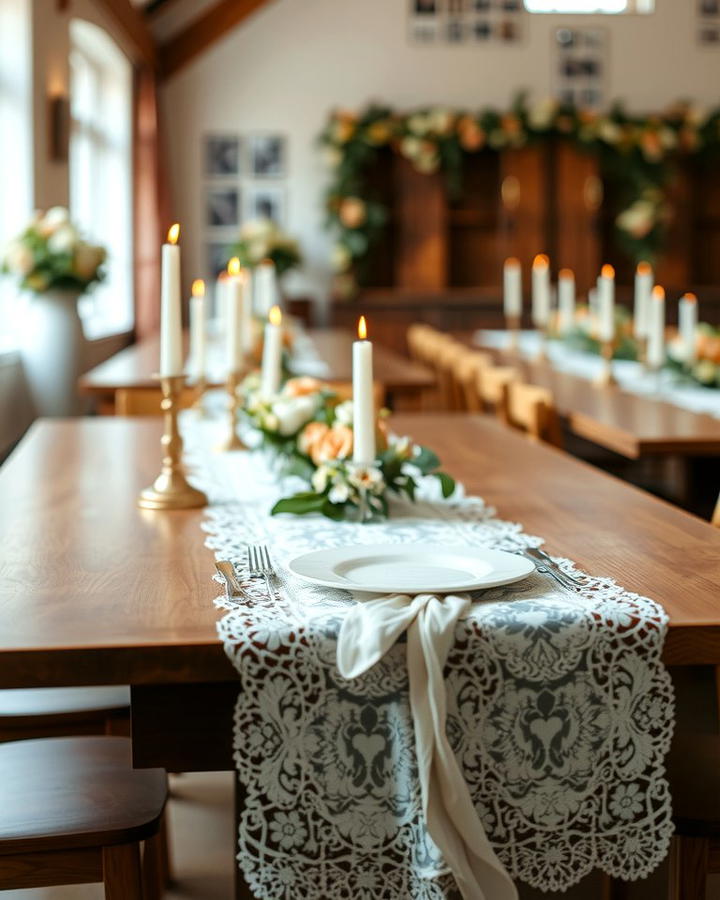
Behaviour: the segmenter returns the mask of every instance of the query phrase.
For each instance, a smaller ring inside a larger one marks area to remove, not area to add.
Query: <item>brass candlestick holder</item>
[[[636,338],[637,354],[637,361],[642,365],[644,369],[648,370],[647,357],[647,339],[645,336]]]
[[[203,416],[206,412],[204,402],[204,395],[207,390],[207,381],[206,376],[203,374],[197,377],[195,384],[195,397],[192,408],[197,411]]]
[[[509,339],[508,347],[509,351],[516,353],[519,348],[519,341],[520,319],[520,315],[508,315],[506,318],[506,327],[508,331]]]
[[[206,494],[190,486],[185,477],[182,461],[183,442],[178,427],[178,417],[181,393],[186,380],[185,374],[174,376],[156,376],[160,381],[162,392],[161,408],[164,414],[164,429],[161,441],[163,452],[161,472],[151,487],[147,488],[140,493],[137,500],[138,506],[145,509],[162,510],[197,508],[207,504]]]
[[[612,362],[614,354],[615,344],[614,340],[603,340],[601,350],[603,361],[602,369],[595,382],[599,387],[608,387],[617,385],[617,381],[614,374]]]
[[[547,350],[548,336],[548,326],[545,324],[537,328],[537,332],[539,339],[538,351],[535,358],[536,362],[547,362],[549,358]]]
[[[227,438],[218,448],[219,452],[224,452],[247,449],[246,445],[242,442],[237,432],[237,416],[240,404],[237,389],[240,383],[241,373],[238,369],[229,373],[226,384],[228,396],[229,428],[229,433]]]

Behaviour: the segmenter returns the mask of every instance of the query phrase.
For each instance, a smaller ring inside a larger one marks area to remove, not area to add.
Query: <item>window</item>
[[[72,20],[70,30],[71,46],[70,67],[71,125],[70,148],[70,209],[74,221],[89,240],[103,245],[108,249],[107,278],[103,283],[94,287],[81,308],[87,337],[94,337],[129,330],[133,324],[132,195],[132,69],[128,60],[108,35],[99,27],[81,20]]]
[[[599,13],[603,14],[636,13],[646,14],[654,12],[655,0],[524,0],[526,9],[530,12],[537,13],[593,14]]]
[[[18,234],[27,223],[31,215],[32,193],[32,120],[30,86],[30,32],[27,0],[1,0],[0,5],[0,133],[3,137],[0,143],[0,256],[4,255],[6,244]],[[0,276],[0,351],[10,348],[15,342],[15,326],[19,319],[18,312],[20,307],[17,284],[14,278]]]

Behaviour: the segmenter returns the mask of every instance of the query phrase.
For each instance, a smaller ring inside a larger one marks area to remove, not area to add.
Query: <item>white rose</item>
[[[269,248],[267,240],[257,238],[249,241],[248,246],[248,254],[251,260],[256,263],[259,263],[267,257]]]
[[[271,220],[263,218],[246,221],[241,228],[240,233],[241,238],[247,240],[262,239],[266,239],[273,234],[275,227]]]
[[[316,492],[321,493],[326,489],[331,474],[328,466],[320,465],[313,474],[311,479],[312,487]]]
[[[336,244],[332,251],[332,263],[333,269],[337,272],[342,272],[346,270],[350,264],[352,260],[350,252],[344,244]]]
[[[623,230],[637,238],[641,238],[648,234],[654,226],[655,220],[655,205],[649,201],[643,200],[638,200],[634,204],[619,215],[616,220],[617,225]]]
[[[348,480],[351,485],[364,489],[372,493],[381,494],[384,488],[384,482],[382,473],[378,468],[371,466],[354,465],[350,469]]]
[[[353,400],[348,400],[339,404],[335,409],[335,418],[338,423],[343,425],[350,426],[353,424]]]
[[[69,221],[69,217],[68,210],[63,207],[57,206],[49,209],[38,223],[38,229],[43,236],[47,237],[55,232],[56,230]]]
[[[536,130],[547,130],[551,125],[554,119],[556,113],[557,107],[556,101],[551,98],[547,98],[532,107],[529,113],[529,122],[532,128]]]
[[[317,409],[317,397],[310,395],[297,397],[283,398],[273,403],[272,410],[278,420],[278,431],[281,436],[290,436],[298,432],[300,428],[312,419]]]
[[[401,142],[401,147],[400,145],[401,152],[404,156],[410,159],[414,159],[422,150],[422,143],[417,137],[405,137]]]
[[[19,242],[13,242],[6,251],[5,262],[10,271],[21,276],[26,276],[32,269],[34,265],[34,258],[32,253],[26,246]]]
[[[434,108],[429,116],[432,130],[441,134],[445,134],[449,132],[452,126],[454,117],[451,111],[442,107]]]
[[[409,130],[414,134],[422,136],[428,132],[432,126],[432,123],[430,117],[421,113],[416,113],[408,119],[407,124]]]
[[[68,253],[72,251],[78,240],[77,230],[69,223],[65,223],[52,233],[47,242],[49,250],[54,253]]]
[[[598,135],[606,144],[615,145],[619,142],[622,135],[622,131],[618,125],[610,120],[604,119],[600,123],[598,127]]]
[[[262,421],[262,427],[266,430],[274,432],[279,430],[280,421],[278,416],[273,413],[267,413],[264,417]]]
[[[686,353],[684,340],[679,335],[667,343],[667,354],[669,358],[678,363],[684,362]]]
[[[328,497],[331,503],[340,504],[347,502],[350,496],[350,489],[346,482],[338,482],[333,485],[329,492]]]

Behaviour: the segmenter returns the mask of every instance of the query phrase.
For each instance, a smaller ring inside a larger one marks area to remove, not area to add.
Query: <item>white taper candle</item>
[[[637,266],[635,275],[634,298],[633,333],[636,339],[647,338],[649,305],[653,286],[653,271],[651,265],[646,262],[640,262]]]
[[[661,368],[665,362],[665,342],[664,338],[665,326],[665,290],[660,286],[656,285],[652,290],[648,312],[648,328],[647,365],[655,370]]]
[[[197,378],[206,376],[207,350],[207,334],[206,330],[207,324],[205,290],[205,282],[201,279],[196,279],[192,285],[192,295],[190,301],[190,369]]]
[[[615,271],[611,265],[603,265],[598,283],[598,337],[600,341],[613,341],[615,334],[614,310],[615,306]]]
[[[282,368],[282,315],[279,306],[273,306],[269,313],[269,320],[265,327],[261,375],[261,391],[264,396],[268,397],[277,393],[280,389]]]
[[[359,320],[358,331],[359,340],[353,342],[353,461],[363,465],[368,465],[374,461],[376,452],[374,396],[373,387],[373,351],[372,344],[367,338],[367,331],[364,315]]]
[[[697,340],[698,306],[696,294],[685,293],[679,302],[679,329],[683,344],[683,353],[685,365],[692,366],[697,360]]]
[[[522,274],[521,265],[518,259],[514,258],[508,258],[505,262],[503,272],[503,281],[504,289],[503,293],[504,311],[504,315],[509,318],[516,318],[521,316],[522,312]]]
[[[173,376],[182,374],[183,368],[180,268],[179,225],[175,224],[169,230],[167,243],[163,244],[161,258],[161,321],[160,344],[160,361],[159,372],[161,376]]]
[[[539,328],[544,328],[548,323],[550,315],[550,270],[548,257],[542,253],[534,258],[532,270],[532,316],[534,325]]]
[[[241,269],[238,257],[233,257],[228,264],[228,277],[224,283],[223,293],[225,298],[225,318],[226,336],[227,366],[229,372],[238,372],[242,368],[243,358],[242,323],[242,309],[244,286],[244,279],[241,275]]]

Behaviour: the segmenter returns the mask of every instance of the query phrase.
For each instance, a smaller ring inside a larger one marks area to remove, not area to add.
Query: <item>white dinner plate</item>
[[[528,576],[535,568],[534,564],[524,557],[502,551],[460,546],[440,546],[433,544],[383,545],[355,545],[306,553],[291,560],[288,565],[289,570],[301,579],[324,586],[377,593],[399,592],[408,593],[444,593],[482,589],[515,582]]]

